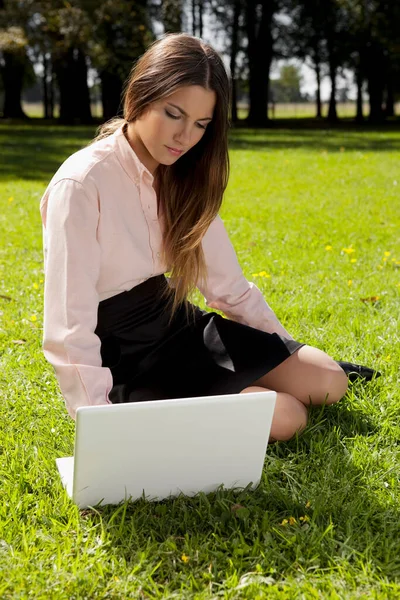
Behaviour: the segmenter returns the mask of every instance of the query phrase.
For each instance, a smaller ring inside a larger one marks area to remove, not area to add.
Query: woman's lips
[[[183,152],[183,150],[180,150],[166,146],[166,147],[170,153],[174,156],[180,156]]]

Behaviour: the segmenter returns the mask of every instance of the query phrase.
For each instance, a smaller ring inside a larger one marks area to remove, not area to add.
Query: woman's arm
[[[81,183],[71,179],[62,179],[47,190],[41,202],[41,212],[44,229],[45,284],[44,297],[44,323],[43,350],[46,358],[53,366],[70,416],[74,419],[77,407],[85,405],[97,405],[110,403],[108,396],[113,384],[110,370],[101,366],[100,339],[94,332],[97,324],[98,296],[96,285],[99,275],[101,250],[96,236],[99,217],[97,197],[89,197]]]
[[[270,333],[276,333],[289,339],[294,339],[281,324],[256,285],[246,280],[239,264],[234,250],[222,221],[219,216],[212,223],[204,236],[202,244],[206,262],[208,277],[206,283],[201,283],[197,286],[205,298],[208,306],[222,311],[231,319]]]

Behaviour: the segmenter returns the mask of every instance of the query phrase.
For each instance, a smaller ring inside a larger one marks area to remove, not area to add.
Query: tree
[[[27,55],[27,50],[28,42],[25,29],[27,17],[27,13],[24,5],[21,6],[9,0],[0,0],[0,73],[2,80],[4,91],[3,118],[28,118],[22,108],[22,90],[28,78],[33,79],[33,72],[31,63]]]
[[[316,92],[316,118],[322,118],[321,86],[321,82],[323,75],[323,67],[327,60],[327,52],[326,43],[324,37],[324,25],[325,13],[323,0],[294,0],[289,6],[289,13],[291,18],[291,22],[289,28],[289,35],[291,42],[291,50],[293,55],[307,62],[308,61],[316,76],[317,87]]]
[[[49,1],[43,0],[34,0],[31,4],[31,13],[28,20],[27,27],[27,33],[32,60],[38,65],[42,66],[41,82],[42,86],[44,117],[50,119],[54,117],[55,90],[55,76],[53,68],[53,37],[49,28],[49,20],[51,20],[51,5]]]
[[[231,117],[233,123],[237,123],[238,119],[237,104],[237,66],[236,64],[240,41],[240,20],[242,9],[242,4],[240,0],[234,0],[231,31],[230,63],[231,79],[231,109],[232,113]]]
[[[162,0],[162,19],[164,27],[165,32],[178,33],[182,31],[182,0]]]
[[[97,69],[101,83],[101,91],[103,110],[103,117],[106,121],[120,112],[123,87],[134,63],[154,39],[147,11],[147,5],[146,0],[139,2],[124,0],[103,0],[98,8],[93,11],[92,16],[94,25],[93,38],[90,48],[90,54],[94,65]]]
[[[394,114],[394,98],[396,93],[400,92],[399,76],[400,72],[400,50],[398,33],[400,26],[400,7],[398,2],[387,2],[383,0],[372,0],[368,2],[366,19],[367,25],[368,39],[366,53],[366,72],[370,105],[369,121],[373,123],[381,123],[386,117]]]
[[[196,36],[197,35],[202,38],[203,36],[203,25],[204,15],[206,4],[204,0],[190,0],[191,17],[192,29],[192,35]]]
[[[86,13],[81,7],[66,4],[65,8],[58,9],[56,14],[53,10],[53,16],[57,29],[52,29],[56,41],[53,51],[53,66],[56,76],[59,90],[60,104],[60,121],[67,123],[77,121],[87,123],[91,121],[90,97],[87,79],[88,73],[87,52],[91,31],[91,24]]]
[[[292,64],[282,65],[280,71],[280,75],[278,79],[271,79],[270,83],[271,95],[275,102],[299,102],[303,100],[300,89],[302,77],[299,68]]]
[[[254,0],[247,0],[245,8],[246,29],[248,42],[247,52],[249,73],[249,114],[247,120],[250,126],[263,127],[267,126],[269,121],[267,111],[267,107],[269,88],[269,74],[274,53],[273,20],[275,14],[278,10],[278,0],[262,0],[258,2]]]
[[[350,46],[344,61],[345,65],[353,69],[357,86],[357,111],[356,120],[363,121],[362,106],[362,88],[366,80],[368,89],[370,109],[368,118],[371,123],[382,123],[386,116],[394,115],[394,100],[396,93],[400,91],[398,82],[400,74],[400,49],[398,41],[398,33],[400,26],[400,7],[398,2],[388,2],[384,0],[336,0],[346,12],[347,29],[350,36]]]
[[[212,0],[208,3],[209,13],[209,17],[215,17],[214,20],[209,18],[209,25],[211,32],[221,39],[222,36],[223,47],[222,52],[229,57],[229,61],[231,80],[231,121],[235,124],[238,120],[237,102],[239,93],[238,85],[244,71],[246,80],[248,68],[246,50],[246,34],[244,20],[244,0],[225,0],[223,3],[219,0]]]

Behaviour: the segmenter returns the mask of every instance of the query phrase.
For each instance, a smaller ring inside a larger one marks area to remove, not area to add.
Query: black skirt
[[[98,308],[98,323],[95,332],[101,340],[102,365],[111,369],[113,385],[109,398],[114,403],[238,393],[281,363],[304,344],[246,326],[191,305],[188,311],[184,305],[180,306],[171,320],[171,301],[164,293],[168,283],[164,275],[160,275],[149,279],[128,291],[101,301]]]

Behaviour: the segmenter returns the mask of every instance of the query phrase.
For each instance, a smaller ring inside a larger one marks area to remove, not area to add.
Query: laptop
[[[78,407],[76,415],[75,456],[55,459],[62,482],[69,496],[81,508],[98,505],[113,504],[145,497],[148,501],[156,501],[182,494],[192,496],[200,492],[209,493],[222,486],[227,489],[248,487],[254,490],[260,482],[276,399],[276,392],[265,392],[149,401],[110,405]]]

